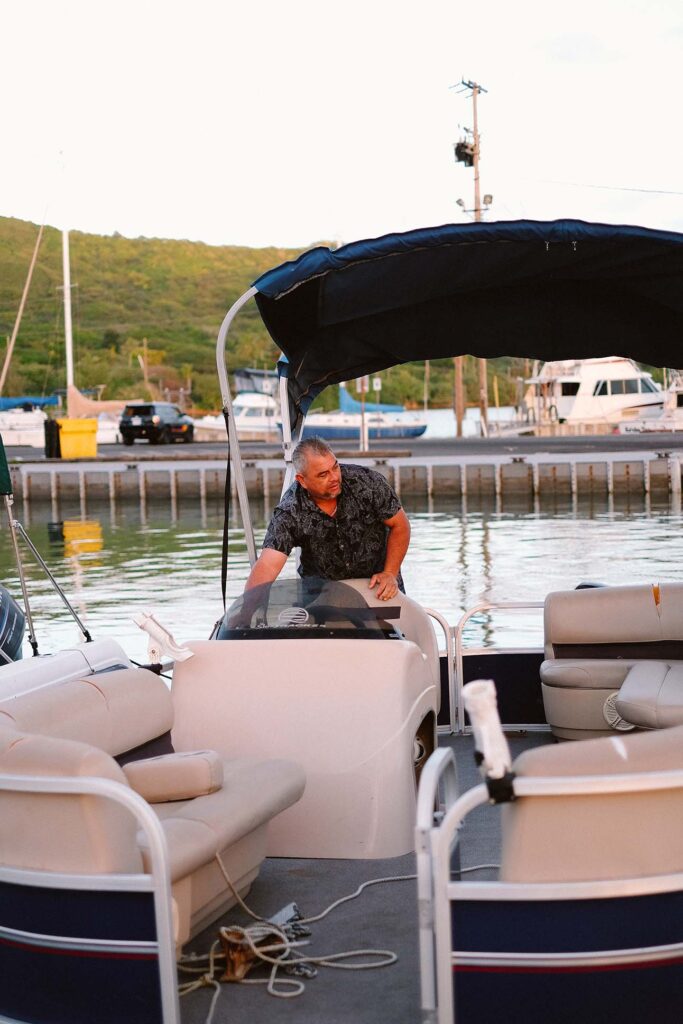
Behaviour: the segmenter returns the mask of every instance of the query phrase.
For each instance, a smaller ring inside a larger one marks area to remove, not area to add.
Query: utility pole
[[[465,163],[466,166],[472,166],[474,171],[474,207],[472,211],[476,223],[482,220],[482,207],[480,193],[480,175],[479,171],[480,149],[480,137],[478,125],[478,117],[477,102],[479,94],[487,91],[484,87],[475,82],[462,79],[460,85],[460,91],[471,91],[473,104],[473,118],[472,141],[463,138],[455,145],[455,153],[456,161]],[[479,399],[481,431],[484,436],[488,436],[488,399],[487,366],[486,359],[480,358],[478,362],[479,376]],[[486,209],[493,199],[488,194],[484,199]],[[459,199],[457,204],[464,208],[464,203]],[[462,436],[459,428],[458,436]],[[456,407],[456,421],[458,416]]]
[[[463,399],[464,394],[463,385],[463,372],[464,356],[458,356],[453,359],[454,365],[454,403],[456,423],[456,437],[463,437],[464,402]]]

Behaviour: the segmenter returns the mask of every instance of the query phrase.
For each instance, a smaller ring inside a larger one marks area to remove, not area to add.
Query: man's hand
[[[377,585],[377,595],[378,599],[386,601],[396,596],[398,590],[398,586],[396,576],[387,571],[383,571],[372,576],[369,583],[369,588],[372,589]]]
[[[374,574],[370,580],[369,584],[370,590],[377,586],[377,597],[381,600],[387,601],[395,597],[398,592],[397,576],[408,548],[410,537],[410,523],[403,509],[399,509],[395,515],[384,521],[384,525],[388,527],[387,547],[384,564],[385,568],[382,572]],[[390,571],[395,568],[395,572]]]

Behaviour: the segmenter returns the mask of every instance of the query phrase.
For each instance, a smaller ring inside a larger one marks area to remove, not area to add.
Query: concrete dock
[[[635,493],[680,496],[683,439],[668,434],[643,437],[604,436],[571,438],[464,439],[382,443],[365,453],[340,444],[335,447],[340,460],[361,463],[382,472],[400,495],[481,497],[529,494],[533,496]],[[222,445],[195,444],[189,456],[187,447],[157,449],[142,444],[122,451],[120,446],[106,446],[95,459],[46,459],[34,450],[7,450],[15,496],[25,504],[48,501],[57,506],[61,498],[77,498],[84,509],[89,501],[147,500],[152,499],[206,498],[224,494],[226,449]],[[276,446],[245,444],[242,453],[248,493],[275,502],[279,496],[283,480],[283,465]]]

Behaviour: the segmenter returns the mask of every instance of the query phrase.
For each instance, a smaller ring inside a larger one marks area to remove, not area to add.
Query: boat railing
[[[464,639],[464,631],[467,624],[473,616],[479,613],[494,610],[521,610],[544,609],[544,601],[502,601],[500,602],[481,602],[464,612],[456,625],[452,627],[454,656],[453,661],[453,685],[449,692],[449,696],[451,720],[451,732],[463,735],[471,733],[471,726],[465,726],[465,711],[463,698],[464,674],[463,660],[465,652]]]
[[[429,607],[424,607],[424,612],[439,625],[444,635],[446,647],[445,651],[447,666],[447,690],[449,697],[449,724],[439,726],[439,731],[450,733],[454,731],[453,726],[454,715],[453,708],[453,695],[455,691],[455,685],[454,668],[455,664],[454,649],[454,633],[453,628],[446,618],[439,612]],[[439,651],[440,657],[443,652]]]

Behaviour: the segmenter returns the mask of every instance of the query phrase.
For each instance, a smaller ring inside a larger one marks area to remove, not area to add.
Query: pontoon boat
[[[462,632],[470,610],[457,625],[403,595],[389,606],[374,599],[365,582],[300,580],[250,593],[222,614],[211,638],[172,638],[152,614],[139,617],[150,643],[150,667],[134,667],[120,649],[93,644],[0,667],[0,884],[2,888],[0,1018],[20,1023],[275,1021],[405,1024],[463,1021],[679,1021],[683,966],[683,737],[683,596],[680,585],[572,589],[547,597],[544,652],[463,651]],[[522,356],[544,360],[604,357],[615,351],[658,366],[675,364],[683,325],[683,235],[570,221],[523,222],[436,227],[309,253],[262,276],[229,311],[218,335],[217,354],[232,468],[252,562],[256,557],[224,353],[232,319],[252,297],[283,356],[280,379],[287,486],[292,478],[292,452],[312,401],[323,388],[400,362],[461,354]],[[180,1009],[175,958],[180,952],[184,995]],[[334,902],[372,880],[354,903]],[[174,665],[170,690],[156,672]],[[245,896],[259,920],[233,905]]]

